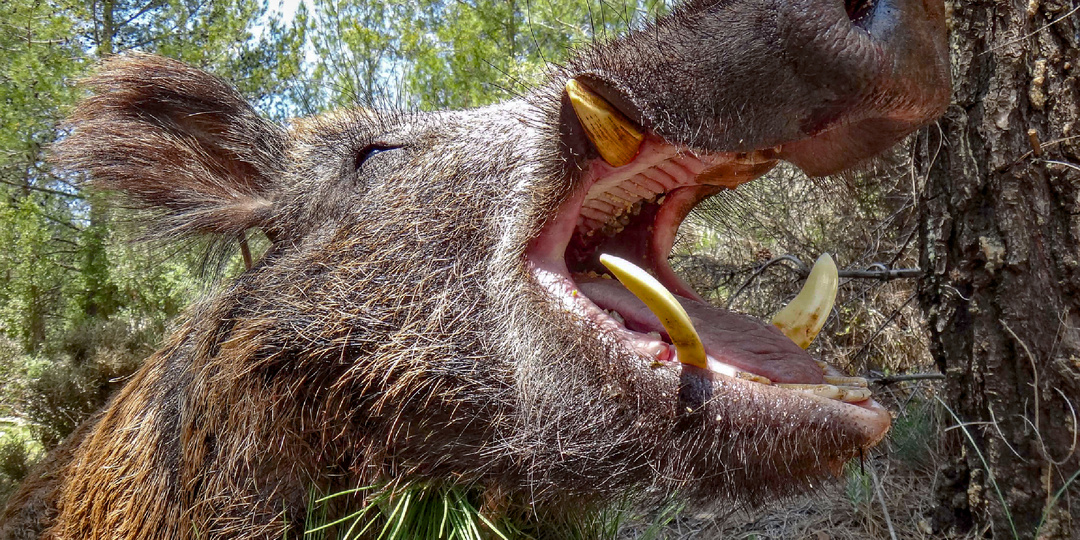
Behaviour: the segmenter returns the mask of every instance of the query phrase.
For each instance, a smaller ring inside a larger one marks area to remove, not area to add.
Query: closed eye
[[[400,148],[400,146],[383,143],[373,143],[367,145],[357,153],[354,169],[358,171],[366,160],[382,152],[383,152]]]

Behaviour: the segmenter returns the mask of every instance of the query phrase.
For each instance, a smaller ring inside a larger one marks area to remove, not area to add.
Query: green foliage
[[[285,115],[269,96],[281,95],[282,81],[294,77],[299,64],[298,54],[288,55],[291,34],[274,20],[260,26],[267,8],[261,0],[217,2],[118,0],[87,3],[71,1],[10,0],[0,4],[0,124],[0,344],[0,370],[5,376],[0,384],[0,411],[19,426],[20,442],[10,441],[11,428],[0,431],[5,464],[24,460],[23,466],[0,466],[0,488],[17,483],[37,453],[14,451],[28,437],[28,448],[52,448],[107,399],[113,390],[158,346],[167,327],[197,293],[198,254],[173,247],[130,243],[139,233],[120,224],[139,216],[110,213],[109,194],[84,194],[79,178],[54,174],[47,160],[48,146],[64,133],[57,126],[80,95],[75,83],[100,56],[136,49],[166,54],[212,70],[236,81],[253,100],[267,103],[272,113]]]
[[[664,529],[683,508],[674,502],[664,505],[660,511],[650,516],[643,516],[635,512],[630,501],[618,501],[604,508],[585,508],[555,517],[537,514],[534,510],[500,513],[496,516],[490,515],[491,510],[483,508],[484,494],[479,488],[411,484],[400,487],[367,486],[319,497],[313,491],[307,509],[305,540],[345,540],[359,538],[374,538],[380,540],[476,540],[501,539],[615,540],[627,525],[634,524],[641,526],[635,537],[644,540],[660,538]],[[347,511],[340,517],[330,516],[329,505],[341,500],[360,500],[357,510]]]
[[[974,438],[968,428],[968,424],[961,420],[951,408],[939,396],[933,396],[955,422],[955,426],[960,429],[971,448],[975,453],[979,460],[983,465],[985,473],[1004,512],[1007,521],[1009,525],[1012,538],[1020,538],[1016,529],[1014,521],[1012,517],[1010,508],[993,474],[993,469],[988,465],[987,461]]]
[[[331,106],[357,104],[435,109],[475,107],[512,97],[539,80],[548,62],[564,61],[571,47],[639,26],[668,7],[661,0],[644,0],[532,2],[528,0],[476,0],[449,2],[442,0],[315,0],[312,14],[303,6],[298,13],[295,24],[305,26],[317,61],[311,70],[315,98],[305,103],[304,110],[320,110]]]
[[[932,458],[932,451],[929,444],[936,439],[936,433],[939,428],[935,412],[936,408],[934,402],[925,399],[913,398],[902,413],[896,417],[890,430],[888,438],[888,446],[890,455],[911,468],[932,469],[934,465]]]
[[[359,509],[335,520],[320,524],[310,523],[304,537],[349,539],[369,536],[382,540],[423,539],[437,539],[480,540],[486,536],[482,531],[504,540],[508,538],[501,528],[479,513],[477,505],[464,489],[453,487],[434,487],[423,485],[410,485],[398,490],[376,489],[371,486],[334,494],[314,501],[313,506],[317,507],[342,496],[350,496],[362,491],[373,490],[375,495],[369,497]],[[309,511],[310,518],[317,511]]]
[[[0,440],[0,500],[6,499],[9,494],[16,488],[18,479],[24,478],[29,473],[30,465],[37,457],[25,439],[17,436],[8,436],[4,435]]]
[[[870,504],[874,497],[874,486],[871,474],[863,469],[860,463],[854,462],[850,462],[846,465],[845,484],[845,493],[847,500],[851,503],[853,508],[857,508],[864,507]]]
[[[413,71],[406,76],[407,89],[423,108],[464,108],[487,104],[525,90],[540,79],[546,63],[564,61],[571,47],[643,24],[645,20],[654,17],[664,5],[655,1],[622,0],[609,2],[586,0],[570,2],[531,2],[527,0],[476,0],[469,2],[432,2],[418,29],[424,32],[415,38],[409,49],[419,53]]]

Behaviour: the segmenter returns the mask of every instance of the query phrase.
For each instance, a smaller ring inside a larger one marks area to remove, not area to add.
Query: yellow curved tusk
[[[838,286],[838,270],[830,254],[824,253],[817,259],[801,291],[791,302],[773,317],[772,323],[794,342],[804,349],[808,348],[823,327],[834,305]]]
[[[602,253],[600,260],[628,290],[640,299],[659,320],[666,330],[676,349],[678,360],[682,363],[698,367],[702,369],[708,369],[706,354],[702,343],[687,313],[671,292],[645,270],[624,259]]]
[[[587,136],[606,163],[614,167],[618,167],[630,163],[636,157],[644,138],[643,133],[626,117],[600,96],[587,87],[574,79],[569,79],[566,84],[566,90],[571,104]]]

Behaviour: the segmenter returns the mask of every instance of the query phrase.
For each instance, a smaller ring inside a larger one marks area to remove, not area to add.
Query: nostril
[[[854,24],[859,25],[872,15],[876,2],[875,0],[845,0],[845,8],[849,18]]]

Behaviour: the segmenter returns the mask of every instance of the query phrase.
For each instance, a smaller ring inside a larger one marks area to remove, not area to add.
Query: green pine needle
[[[417,483],[394,488],[371,485],[320,496],[312,491],[307,511],[307,528],[302,540],[354,540],[360,538],[372,538],[376,540],[499,540],[552,538],[567,539],[615,539],[622,528],[630,522],[642,522],[643,516],[634,513],[630,501],[619,501],[609,507],[570,517],[543,518],[530,511],[513,516],[485,516],[479,509],[483,494],[481,488],[456,486],[435,486]],[[659,538],[664,529],[682,510],[681,506],[670,502],[644,523],[650,524],[640,537],[644,539]],[[369,491],[360,508],[344,512],[344,517],[331,517],[327,506],[335,499],[356,494]]]

